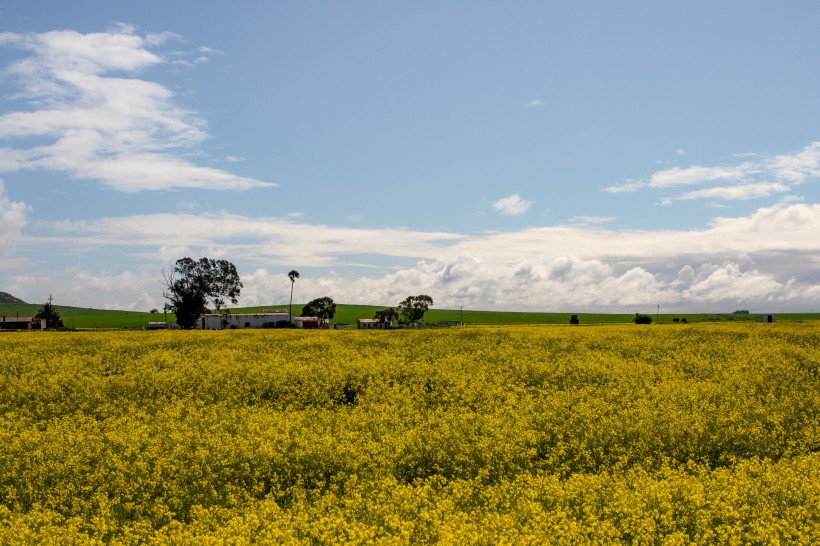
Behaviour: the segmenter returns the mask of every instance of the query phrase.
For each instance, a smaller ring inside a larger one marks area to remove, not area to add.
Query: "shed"
[[[296,327],[302,329],[319,329],[326,322],[316,317],[294,317],[293,322]]]
[[[45,329],[45,322],[38,319],[33,316],[14,314],[16,315],[6,315],[0,316],[0,329],[5,330],[40,330]]]
[[[357,319],[357,329],[390,329],[390,322],[384,322],[378,319]]]
[[[770,315],[772,314],[768,315],[760,315],[756,317],[756,322],[765,323],[772,323],[776,322],[776,315]]]

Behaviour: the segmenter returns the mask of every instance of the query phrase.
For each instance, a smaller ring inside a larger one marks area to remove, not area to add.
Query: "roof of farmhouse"
[[[221,317],[225,316],[236,317],[249,317],[258,316],[263,317],[284,315],[288,315],[288,311],[278,311],[276,312],[250,313],[229,313],[225,314],[217,313],[210,313],[202,315],[205,317]]]

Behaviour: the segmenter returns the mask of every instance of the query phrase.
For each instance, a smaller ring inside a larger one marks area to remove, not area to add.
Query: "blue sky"
[[[142,310],[162,306],[162,274],[180,257],[220,257],[235,262],[245,285],[239,304],[262,305],[288,301],[290,268],[302,272],[293,297],[299,302],[326,295],[339,302],[393,305],[409,294],[430,293],[438,307],[559,311],[731,311],[740,307],[766,311],[820,311],[820,76],[817,2],[507,2],[170,2],[80,1],[69,3],[10,0],[0,8],[0,287],[32,303],[52,295],[60,304]]]

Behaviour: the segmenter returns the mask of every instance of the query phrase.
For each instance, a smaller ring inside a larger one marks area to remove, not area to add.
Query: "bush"
[[[637,324],[651,324],[652,322],[652,318],[650,315],[637,313],[635,314],[634,323]]]

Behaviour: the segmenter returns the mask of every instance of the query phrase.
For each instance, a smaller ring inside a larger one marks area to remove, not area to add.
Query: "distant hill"
[[[9,294],[5,292],[0,292],[0,303],[26,304],[26,302]]]

